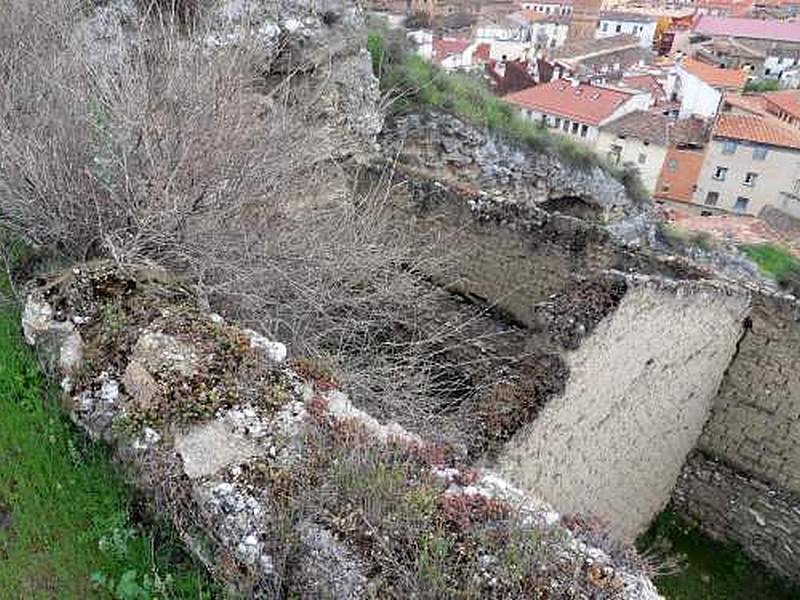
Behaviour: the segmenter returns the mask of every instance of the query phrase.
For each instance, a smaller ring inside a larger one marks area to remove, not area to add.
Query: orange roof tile
[[[725,94],[724,99],[724,104],[728,105],[732,108],[752,114],[762,115],[766,114],[766,100],[764,96],[757,94],[751,95],[729,94]]]
[[[723,114],[718,117],[712,135],[729,139],[742,140],[781,147],[800,149],[800,132],[787,126],[776,119],[763,116]]]
[[[472,42],[468,39],[448,38],[442,38],[433,40],[433,54],[435,62],[440,63],[449,56],[462,53],[469,47]]]
[[[659,198],[684,202],[691,202],[694,193],[695,187],[701,171],[705,155],[704,151],[673,148],[668,149],[658,180],[656,190],[654,195]]]
[[[623,104],[634,95],[629,92],[582,83],[574,87],[568,80],[556,80],[549,83],[531,87],[505,96],[505,100],[514,105],[573,120],[594,125],[598,125],[611,116]]]
[[[622,78],[621,83],[628,87],[651,93],[654,100],[659,103],[666,99],[666,94],[664,89],[656,77],[650,74],[643,74],[641,75],[630,75]]]
[[[738,90],[742,90],[747,82],[747,72],[743,70],[725,69],[706,64],[691,58],[686,58],[681,63],[684,69],[713,87],[718,88]]]
[[[768,104],[772,105],[778,109],[792,116],[800,118],[800,90],[785,90],[775,92],[765,93],[763,96]]]

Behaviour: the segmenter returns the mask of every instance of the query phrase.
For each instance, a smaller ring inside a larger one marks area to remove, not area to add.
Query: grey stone
[[[212,475],[227,467],[243,463],[264,453],[264,449],[251,439],[242,434],[237,432],[227,423],[223,420],[215,420],[191,428],[188,432],[176,435],[174,445],[183,462],[183,470],[189,478],[196,479]]]

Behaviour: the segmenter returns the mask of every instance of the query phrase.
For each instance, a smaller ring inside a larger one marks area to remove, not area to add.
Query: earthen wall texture
[[[721,380],[739,339],[749,300],[746,295],[702,284],[684,282],[670,285],[647,283],[631,287],[614,313],[607,317],[567,360],[570,376],[564,394],[551,400],[532,424],[518,432],[498,459],[500,471],[519,487],[541,495],[565,513],[591,513],[605,521],[618,538],[630,540],[642,532],[668,501],[683,464],[701,432]]]

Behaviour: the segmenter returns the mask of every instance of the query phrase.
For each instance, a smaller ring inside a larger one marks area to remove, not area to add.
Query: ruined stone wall
[[[649,256],[630,251],[615,244],[603,228],[573,217],[549,213],[535,206],[506,198],[452,188],[405,173],[404,184],[396,186],[393,203],[398,220],[415,228],[423,245],[444,246],[449,252],[442,262],[448,265],[447,280],[441,279],[441,273],[431,272],[433,277],[463,293],[496,306],[524,325],[535,328],[539,324],[536,304],[565,289],[571,280],[610,270],[658,273],[667,277],[696,278],[701,275],[683,263],[660,262]]]
[[[590,512],[603,519],[620,538],[630,539],[643,531],[668,500],[685,458],[695,444],[742,330],[741,323],[748,309],[748,295],[709,285],[684,282],[670,285],[644,282],[631,287],[615,311],[597,326],[591,336],[583,340],[579,348],[567,357],[570,375],[564,394],[550,401],[536,420],[518,433],[498,459],[500,470],[522,489],[536,490],[565,512]]]
[[[394,423],[383,423],[354,406],[329,375],[304,360],[287,361],[287,347],[202,310],[191,289],[151,269],[123,271],[108,263],[77,266],[61,274],[31,282],[22,322],[26,340],[50,358],[64,390],[63,401],[75,423],[92,438],[105,440],[155,511],[174,524],[183,541],[233,595],[250,598],[330,598],[413,597],[421,594],[439,598],[532,598],[537,597],[654,600],[660,599],[634,549],[608,544],[606,539],[565,520],[541,499],[522,493],[496,474],[463,465],[449,446],[434,444]],[[419,565],[432,560],[428,544],[449,535],[436,549],[436,562],[422,574]]]
[[[752,327],[740,344],[739,350],[724,379],[709,422],[700,440],[699,447],[708,454],[718,457],[740,470],[795,492],[800,492],[800,305],[789,299],[759,294],[753,294]]]
[[[673,495],[673,503],[678,510],[715,538],[738,542],[752,556],[779,572],[800,580],[800,430],[800,306],[795,300],[754,292],[750,329],[740,342],[737,354],[727,370],[707,424],[698,442],[701,452],[687,462]]]
[[[691,456],[683,470],[673,495],[673,503],[675,507],[708,534],[717,539],[730,540],[739,543],[753,556],[777,572],[789,578],[797,579],[800,572],[800,495],[777,489],[764,482],[735,470],[698,452]]]
[[[746,509],[729,518],[726,514],[731,498],[744,498],[771,506],[774,499],[797,493],[800,475],[800,313],[796,303],[745,286],[740,288],[742,297],[752,295],[752,314],[728,319],[709,306],[699,315],[683,309],[668,310],[659,299],[664,315],[642,304],[624,329],[633,336],[622,335],[608,359],[593,363],[591,368],[570,362],[569,369],[586,368],[586,389],[568,388],[572,406],[560,415],[556,399],[529,429],[545,428],[540,419],[547,419],[561,450],[546,456],[551,498],[566,497],[574,508],[590,505],[603,516],[619,511],[632,513],[619,526],[622,532],[636,532],[664,502],[678,474],[682,457],[697,443],[703,452],[736,469],[714,476],[725,482],[726,494],[695,483],[701,480],[688,462],[675,495],[676,507],[702,522],[709,521],[708,533],[740,542],[755,557],[773,565],[773,556],[758,536],[749,544],[749,530],[758,520]],[[682,260],[631,251],[615,243],[602,227],[589,223],[599,219],[591,187],[578,178],[572,187],[548,175],[520,151],[507,153],[510,159],[496,158],[496,142],[443,119],[426,119],[420,132],[408,134],[407,189],[398,193],[403,215],[423,234],[445,236],[455,256],[460,291],[477,301],[495,305],[532,331],[541,327],[541,305],[562,294],[573,302],[568,283],[609,269],[658,275],[677,280],[712,279],[716,276]],[[778,513],[777,526],[800,532],[800,519],[795,510],[757,511],[767,523]],[[550,206],[557,211],[579,198],[590,213],[582,220],[539,210]],[[666,455],[666,465],[637,463],[639,470],[624,471],[625,460],[646,460],[636,453],[642,448],[649,457]],[[524,473],[544,443],[516,453],[520,461],[511,467]],[[649,374],[644,362],[661,353],[668,370]],[[637,337],[647,341],[631,353],[623,348]],[[634,397],[643,401],[623,411],[614,402],[629,402]],[[701,345],[703,339],[718,346],[716,356]],[[603,345],[598,337],[581,344],[585,352],[594,344]],[[710,473],[718,462],[705,463],[703,473]],[[569,386],[577,386],[580,380],[573,371]],[[657,403],[658,393],[668,398],[666,404]],[[608,316],[602,328],[620,317]],[[646,323],[648,314],[662,324]],[[701,434],[702,425],[711,408],[711,416]],[[660,454],[648,455],[652,443]],[[607,195],[598,183],[596,195]],[[628,410],[630,421],[620,418]],[[628,501],[641,498],[633,507]]]

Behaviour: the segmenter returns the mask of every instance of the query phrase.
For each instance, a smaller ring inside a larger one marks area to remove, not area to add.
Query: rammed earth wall
[[[566,360],[571,374],[564,393],[550,402],[531,425],[517,433],[499,459],[500,470],[522,489],[535,490],[565,512],[592,513],[606,521],[618,538],[631,540],[645,529],[667,502],[688,453],[693,448],[705,422],[718,387],[741,334],[741,323],[750,303],[746,294],[706,284],[642,282],[632,284],[618,306]]]
[[[754,557],[796,578],[800,571],[800,554],[785,550],[800,533],[800,516],[792,503],[797,493],[800,462],[800,311],[796,300],[734,285],[741,296],[751,298],[751,308],[727,312],[709,304],[702,317],[682,306],[658,317],[668,322],[648,325],[647,309],[640,312],[640,333],[631,325],[629,341],[651,334],[641,361],[626,362],[626,350],[593,363],[594,373],[577,354],[567,362],[571,375],[565,393],[587,404],[573,411],[563,397],[552,400],[540,415],[552,428],[535,421],[527,432],[516,435],[505,459],[511,477],[550,487],[550,497],[559,509],[593,511],[608,517],[627,507],[629,514],[613,517],[616,531],[631,536],[645,526],[648,517],[668,500],[682,456],[695,446],[716,460],[703,465],[703,477],[688,463],[673,495],[676,507],[715,537],[737,541]],[[571,281],[611,269],[656,274],[682,282],[713,277],[679,260],[656,258],[618,246],[600,228],[567,216],[548,214],[528,202],[430,182],[420,170],[403,171],[409,186],[402,192],[403,219],[410,219],[423,235],[446,235],[457,256],[461,290],[476,299],[497,306],[534,331],[542,328],[542,307],[554,297],[568,297],[566,313],[573,318],[582,312]],[[607,393],[594,405],[584,396],[603,388],[606,374],[613,373],[619,402],[629,402],[632,396],[624,392],[626,384],[641,386],[643,402],[631,404],[645,413],[626,421],[613,421],[613,415],[624,415]],[[595,340],[584,338],[595,327],[611,327],[616,306],[610,306],[586,320],[575,318],[572,341],[586,353]],[[645,460],[653,443],[667,462],[654,468],[653,487],[640,485],[638,480],[651,481]],[[643,363],[661,353],[664,379],[648,378]],[[645,415],[651,410],[660,415],[655,397],[661,392],[667,397],[665,428]],[[786,531],[773,545],[764,543],[765,536],[750,536],[753,527],[767,533],[776,514],[776,531]],[[769,508],[776,498],[783,499],[775,510],[738,510],[729,514],[731,506],[748,506],[755,500]],[[726,465],[716,481],[724,482],[713,494],[705,483],[717,465]],[[585,367],[589,383],[578,393],[576,373]],[[609,494],[596,501],[590,494],[605,491]],[[548,454],[550,442],[563,451]],[[548,467],[533,464],[544,458]],[[641,497],[630,506],[624,500]]]

